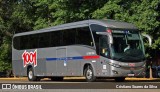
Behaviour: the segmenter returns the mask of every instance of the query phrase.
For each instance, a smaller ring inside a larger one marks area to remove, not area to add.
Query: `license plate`
[[[133,74],[128,74],[128,76],[136,76]]]

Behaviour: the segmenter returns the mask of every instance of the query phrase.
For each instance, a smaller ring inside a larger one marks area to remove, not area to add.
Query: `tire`
[[[118,77],[114,79],[116,80],[114,81],[119,82],[124,82],[125,81],[125,77]]]
[[[35,76],[34,75],[34,71],[32,67],[28,69],[27,76],[29,81],[40,81],[40,78],[39,78]]]
[[[85,68],[84,72],[84,76],[85,76],[87,82],[92,82],[96,80],[96,77],[94,76],[94,72],[92,67],[90,65],[86,68]]]
[[[63,77],[51,77],[51,80],[54,81],[63,81]]]

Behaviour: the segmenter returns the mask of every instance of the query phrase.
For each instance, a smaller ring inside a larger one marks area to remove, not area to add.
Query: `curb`
[[[0,80],[24,80],[28,78],[23,77],[21,78],[0,78]]]
[[[160,80],[160,78],[125,78],[125,80]]]
[[[160,78],[125,78],[125,80],[160,80]],[[0,78],[0,80],[28,80],[27,77],[13,78],[15,77],[11,78]],[[65,77],[63,78],[68,80],[69,79],[85,79],[85,77]],[[45,79],[46,79],[46,78],[45,77]]]

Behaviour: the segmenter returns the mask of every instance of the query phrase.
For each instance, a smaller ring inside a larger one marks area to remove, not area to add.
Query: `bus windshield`
[[[138,31],[134,30],[112,30],[113,42],[112,47],[111,45],[112,53],[112,58],[115,60],[125,62],[139,62],[145,59],[144,53],[144,49],[142,41],[140,37],[140,35]]]

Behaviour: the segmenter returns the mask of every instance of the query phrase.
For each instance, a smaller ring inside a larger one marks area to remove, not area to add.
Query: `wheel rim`
[[[28,74],[30,80],[31,79],[33,78],[33,72],[31,71],[29,71],[29,76]]]
[[[86,73],[86,75],[87,79],[91,79],[92,78],[92,74],[93,74],[92,70],[88,69]]]

